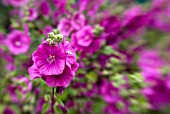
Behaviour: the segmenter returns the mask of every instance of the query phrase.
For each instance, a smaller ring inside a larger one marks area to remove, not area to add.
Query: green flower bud
[[[56,29],[54,29],[53,32],[48,33],[48,39],[46,40],[49,44],[49,45],[53,46],[57,44],[57,42],[59,46],[59,42],[62,42],[62,39],[65,37],[61,34],[58,33],[60,32]]]
[[[49,33],[48,34],[48,38],[53,39],[54,38],[54,34],[55,33],[51,32]]]
[[[101,34],[104,30],[104,28],[103,27],[99,25],[95,25],[95,27],[93,31],[94,35],[98,36],[102,35]]]
[[[51,100],[50,95],[47,95],[47,93],[44,97],[45,102],[46,101],[50,101]]]
[[[58,35],[54,35],[54,41],[59,42],[61,42],[64,37],[62,34],[56,34]]]
[[[48,45],[54,46],[56,43],[55,44],[54,40],[48,38],[46,41],[50,44]]]
[[[60,32],[58,29],[53,29],[53,33],[56,35],[61,33]]]

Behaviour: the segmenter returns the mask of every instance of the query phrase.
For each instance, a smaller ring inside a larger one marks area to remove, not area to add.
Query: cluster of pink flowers
[[[164,113],[169,111],[170,102],[169,98],[170,92],[170,61],[169,57],[170,51],[169,40],[170,24],[170,0],[92,0],[1,0],[0,3],[0,83],[0,104],[2,104],[2,111],[0,113],[8,114],[23,113],[57,113],[61,113],[98,114],[102,113],[109,114],[136,114],[144,113],[148,114],[156,112],[160,113]],[[13,105],[18,108],[14,110]]]

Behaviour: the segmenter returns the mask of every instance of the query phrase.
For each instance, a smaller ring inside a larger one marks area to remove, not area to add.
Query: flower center
[[[55,61],[55,56],[50,55],[47,59],[47,62],[51,64],[52,63]]]
[[[21,42],[17,41],[15,41],[15,45],[18,46],[22,45],[21,44]]]
[[[87,35],[85,36],[85,40],[87,40],[91,37],[88,35]]]
[[[70,55],[73,53],[70,51],[66,51],[67,54]]]

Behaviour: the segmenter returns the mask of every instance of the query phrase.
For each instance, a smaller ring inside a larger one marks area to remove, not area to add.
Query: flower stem
[[[51,102],[51,108],[52,114],[56,114],[54,112],[54,101],[55,103],[54,98],[54,88],[52,88],[52,89]]]

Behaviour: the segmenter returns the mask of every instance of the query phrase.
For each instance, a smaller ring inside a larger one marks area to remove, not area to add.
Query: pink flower
[[[84,48],[84,49],[81,55],[82,58],[86,56],[87,53],[92,54],[98,50],[99,50],[99,49],[101,45],[102,40],[101,39],[97,39],[96,37],[96,39],[92,41],[92,42],[88,47]]]
[[[29,14],[28,16],[28,20],[31,21],[35,20],[38,16],[38,14],[37,9],[33,8],[29,8],[28,10]]]
[[[79,65],[76,61],[76,55],[73,49],[68,41],[65,40],[59,44],[61,46],[55,45],[52,46],[47,43],[48,42],[43,42],[38,48],[32,55],[32,56],[34,63],[28,70],[30,77],[31,81],[32,80],[36,78],[41,78],[45,81],[48,86],[53,87],[57,87],[55,86],[62,87],[67,87],[70,83],[75,74],[76,71]]]
[[[76,54],[74,50],[71,46],[71,45],[68,41],[67,42],[65,38],[64,41],[63,40],[62,45],[64,49],[66,52],[66,64],[69,68],[75,71],[78,69],[76,69],[74,70],[74,67],[78,68],[77,67],[76,58]]]
[[[11,108],[8,106],[6,106],[3,112],[3,114],[15,114],[15,111]]]
[[[141,72],[144,77],[147,81],[151,79],[160,77],[161,73],[161,69],[165,63],[161,58],[159,55],[158,51],[154,50],[142,50],[144,51],[140,52],[140,57],[138,63],[138,65],[141,70]]]
[[[56,86],[63,87],[67,87],[70,83],[74,75],[68,67],[66,67],[63,72],[62,74],[55,76],[57,75],[45,76],[41,77],[46,81],[47,85],[52,87]]]
[[[77,32],[73,34],[72,35],[72,39],[71,37],[72,43],[73,47],[74,45],[75,50],[82,51],[83,49],[83,48],[87,47],[92,43],[93,39],[93,35],[92,30],[94,29],[90,26],[84,26],[82,29]]]
[[[100,89],[100,92],[104,100],[108,103],[115,103],[119,101],[120,99],[121,101],[121,98],[119,94],[119,89],[113,86],[114,85],[110,82],[105,81],[107,80],[103,80],[102,83],[102,85]]]
[[[85,25],[86,20],[84,15],[80,13],[77,13],[73,16],[72,21],[72,26],[77,30],[81,28]]]
[[[50,10],[51,12],[50,6],[48,2],[44,0],[45,1],[41,2],[40,6],[40,10],[42,14],[42,15],[49,16],[50,14]]]
[[[69,19],[65,18],[61,19],[57,28],[58,28],[59,31],[60,29],[61,34],[62,34],[67,37],[68,35],[69,37],[69,35],[73,29],[72,24],[71,26],[71,21]]]
[[[52,0],[52,1],[58,10],[63,13],[65,12],[66,4],[67,4],[67,0]]]
[[[45,42],[44,44],[43,42],[33,54],[32,58],[38,69],[41,74],[48,75],[58,75],[62,73],[65,67],[66,58],[66,54],[65,50],[60,48],[56,45],[55,46],[51,46],[47,43]]]
[[[31,43],[31,40],[27,33],[22,32],[24,31],[17,30],[13,30],[12,32],[7,35],[6,45],[8,46],[10,52],[16,55],[24,53],[28,51],[30,43]]]
[[[169,86],[170,78],[168,74],[167,76],[162,78],[161,76],[161,78],[153,79],[151,83],[150,82],[150,86],[147,87],[142,90],[143,94],[147,97],[147,99],[151,105],[151,108],[154,109],[162,109],[164,107],[168,106],[170,103],[169,94],[170,96],[170,90]]]

